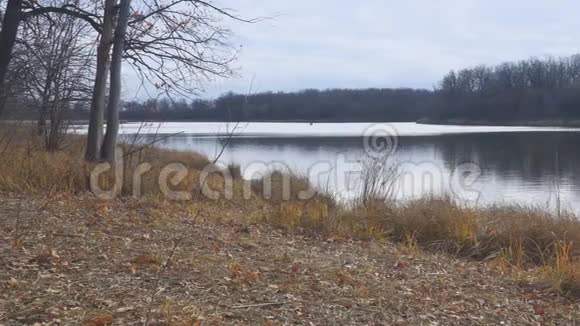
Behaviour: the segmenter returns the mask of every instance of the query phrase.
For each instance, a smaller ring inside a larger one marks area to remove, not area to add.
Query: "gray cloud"
[[[531,0],[443,0],[435,1],[413,0],[367,0],[363,1],[327,0],[219,0],[218,4],[234,9],[244,17],[268,16],[274,18],[255,24],[229,23],[236,36],[232,42],[243,46],[237,63],[239,78],[217,81],[207,89],[207,97],[216,96],[226,91],[247,92],[253,78],[253,91],[289,91],[307,88],[360,87],[416,87],[431,88],[448,70],[479,64],[495,64],[503,61],[523,59],[530,56],[569,55],[580,51],[580,22],[577,18],[580,4],[572,0],[547,1]]]

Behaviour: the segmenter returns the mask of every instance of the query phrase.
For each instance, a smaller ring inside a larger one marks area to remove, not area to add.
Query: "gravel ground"
[[[0,325],[143,325],[148,317],[150,325],[497,325],[574,325],[580,322],[580,300],[559,295],[508,275],[493,271],[487,264],[454,259],[448,256],[423,253],[395,244],[302,235],[244,222],[250,213],[235,207],[210,207],[192,224],[190,216],[195,209],[184,205],[152,204],[136,201],[101,202],[87,197],[43,197],[0,194]]]

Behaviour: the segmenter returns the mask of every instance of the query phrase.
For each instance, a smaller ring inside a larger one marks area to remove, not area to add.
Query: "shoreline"
[[[511,121],[505,121],[501,122],[481,120],[457,119],[446,119],[442,120],[425,118],[414,121],[362,121],[354,120],[350,121],[332,120],[268,120],[246,121],[197,120],[137,120],[127,119],[119,121],[121,124],[150,123],[229,123],[234,124],[251,123],[310,124],[371,124],[408,123],[415,123],[419,125],[450,126],[475,126],[498,127],[531,127],[574,128],[580,128],[580,120],[572,120],[567,122],[563,120],[533,120]],[[12,125],[21,123],[25,125],[33,125],[37,122],[34,120],[0,120],[0,124],[10,124]],[[70,126],[87,125],[89,120],[70,120]]]

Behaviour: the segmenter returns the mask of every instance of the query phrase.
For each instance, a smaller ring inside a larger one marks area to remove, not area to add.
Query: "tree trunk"
[[[37,125],[37,132],[39,136],[43,136],[46,135],[47,131],[47,123],[48,115],[49,113],[47,100],[43,98],[42,103],[40,109],[39,119]]]
[[[47,133],[47,121],[49,113],[50,97],[50,91],[52,83],[52,77],[50,73],[46,73],[46,81],[44,84],[44,88],[41,93],[41,101],[39,117],[38,124],[38,136],[45,136]]]
[[[7,92],[5,84],[5,80],[17,34],[19,24],[21,20],[22,0],[8,0],[6,11],[3,18],[2,25],[2,29],[0,33],[0,116],[2,116],[4,109],[7,96]]]
[[[107,125],[106,134],[103,142],[101,158],[109,162],[115,161],[115,152],[119,127],[119,112],[121,89],[121,78],[122,58],[124,50],[125,38],[129,17],[131,0],[121,0],[114,39],[114,43],[111,61],[111,79],[109,96],[109,100],[107,108]]]
[[[94,162],[100,160],[100,148],[103,135],[103,126],[107,84],[110,62],[109,56],[112,44],[114,19],[115,13],[115,0],[106,0],[103,24],[103,28],[97,52],[97,64],[94,88],[91,102],[89,126],[87,138],[87,143],[85,156],[86,160]]]
[[[61,117],[58,116],[58,112],[61,110],[58,107],[58,101],[55,100],[55,102],[52,107],[50,111],[50,127],[45,136],[45,144],[47,151],[52,152],[59,150],[60,141],[59,140]]]

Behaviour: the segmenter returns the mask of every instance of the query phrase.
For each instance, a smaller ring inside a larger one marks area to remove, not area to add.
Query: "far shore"
[[[351,120],[347,121],[333,120],[305,120],[297,119],[295,120],[266,120],[244,121],[199,120],[123,120],[122,123],[153,123],[178,122],[185,123],[189,122],[196,123],[308,123],[312,124],[323,123],[335,123],[339,124],[346,123],[415,123],[425,125],[441,125],[464,126],[486,126],[509,127],[580,127],[580,120],[533,120],[511,121],[495,121],[479,120],[457,119],[438,120],[432,119],[420,119],[416,121],[363,121]],[[88,120],[77,120],[72,124],[88,124]]]
[[[359,121],[319,120],[263,120],[241,121],[203,120],[139,120],[127,119],[121,120],[121,124],[132,123],[308,123],[312,124],[333,123],[337,124],[358,123],[416,123],[422,125],[459,126],[477,126],[500,127],[567,127],[580,128],[580,120],[559,120],[555,119],[535,120],[507,121],[474,120],[458,118],[448,119],[440,119],[425,118],[415,121]],[[19,120],[15,119],[13,120],[0,120],[0,125],[5,123],[33,125],[38,121],[26,119]],[[88,125],[88,120],[79,119],[70,121],[70,125]]]

